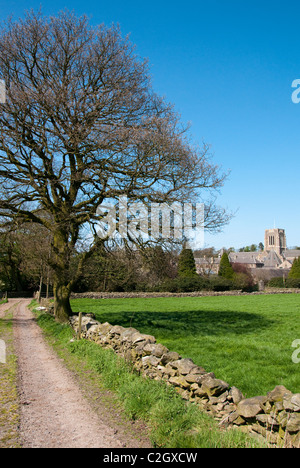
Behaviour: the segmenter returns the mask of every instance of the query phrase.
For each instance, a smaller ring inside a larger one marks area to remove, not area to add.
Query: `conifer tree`
[[[289,278],[298,279],[300,279],[300,257],[297,258],[296,257],[293,263],[292,267],[289,273]]]
[[[225,252],[222,256],[221,258],[218,275],[225,278],[229,279],[233,279],[234,275],[234,271],[230,263],[229,258],[227,253]]]
[[[178,267],[178,275],[181,277],[192,277],[196,275],[197,275],[196,268],[196,266],[194,256],[192,249],[184,248],[183,249],[181,253],[180,252]]]

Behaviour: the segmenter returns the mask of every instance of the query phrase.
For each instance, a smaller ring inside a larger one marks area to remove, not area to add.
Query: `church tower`
[[[270,229],[265,231],[265,251],[267,252],[274,251],[278,254],[276,255],[281,255],[285,251],[287,247],[285,231],[284,229]]]

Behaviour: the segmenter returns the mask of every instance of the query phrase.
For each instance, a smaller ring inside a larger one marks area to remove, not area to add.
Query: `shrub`
[[[257,290],[258,290],[258,286],[254,283],[253,278],[246,273],[241,272],[239,273],[235,273],[233,280],[234,285],[234,289],[241,290],[244,292],[251,292]]]
[[[287,278],[285,284],[286,284],[286,288],[300,288],[300,278]]]
[[[232,279],[234,276],[234,271],[230,263],[229,258],[227,253],[225,252],[221,257],[219,269],[218,276],[223,277],[228,279]]]
[[[289,273],[289,278],[300,279],[300,257],[297,258],[296,257],[293,263],[292,267]]]
[[[235,289],[234,284],[234,282],[230,279],[219,276],[214,276],[209,279],[209,289],[213,291],[219,292],[224,291],[231,290]]]
[[[268,283],[268,286],[271,287],[280,288],[284,288],[285,286],[284,281],[282,277],[274,277],[276,278],[272,278]]]
[[[184,248],[180,254],[179,258],[178,267],[178,275],[181,277],[193,277],[197,275],[195,262],[194,255],[192,249],[190,249]]]
[[[173,280],[166,281],[158,288],[160,291],[174,293],[180,293],[200,291],[202,290],[209,289],[209,281],[202,277],[197,275],[193,277],[179,277]]]

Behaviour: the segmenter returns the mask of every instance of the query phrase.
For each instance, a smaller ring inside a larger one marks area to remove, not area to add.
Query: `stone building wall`
[[[210,414],[218,420],[220,426],[227,428],[238,427],[243,431],[262,436],[272,445],[300,448],[300,393],[294,394],[282,386],[278,386],[266,395],[245,399],[240,390],[219,379],[211,372],[206,372],[204,368],[198,366],[190,359],[182,358],[177,352],[171,351],[161,344],[156,342],[155,336],[146,335],[133,328],[125,328],[121,326],[114,326],[108,323],[101,324],[88,315],[82,318],[81,337],[95,342],[105,348],[111,349],[133,365],[136,370],[143,376],[157,380],[163,380],[175,387],[177,392],[186,400],[196,403],[200,409]],[[79,316],[73,316],[70,321],[75,333],[78,333]]]

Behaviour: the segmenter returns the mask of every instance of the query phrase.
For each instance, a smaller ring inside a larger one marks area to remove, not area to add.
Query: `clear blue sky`
[[[78,13],[90,15],[92,23],[119,23],[123,34],[130,34],[140,56],[148,58],[155,91],[174,103],[177,110],[181,113],[183,122],[191,122],[191,133],[194,141],[210,143],[214,156],[214,161],[226,170],[231,170],[231,174],[218,198],[218,204],[236,212],[236,216],[221,234],[213,236],[206,235],[206,244],[221,247],[239,247],[264,240],[264,230],[274,226],[286,229],[288,245],[300,245],[300,219],[299,214],[300,194],[300,104],[296,105],[291,100],[293,80],[300,79],[300,1],[216,0],[188,0],[184,1],[154,0],[150,2],[116,0],[111,2],[100,0],[45,1],[23,0],[5,2],[0,0],[0,20],[5,19],[9,15],[22,16],[25,9],[42,7],[44,14],[55,14],[65,7]]]

